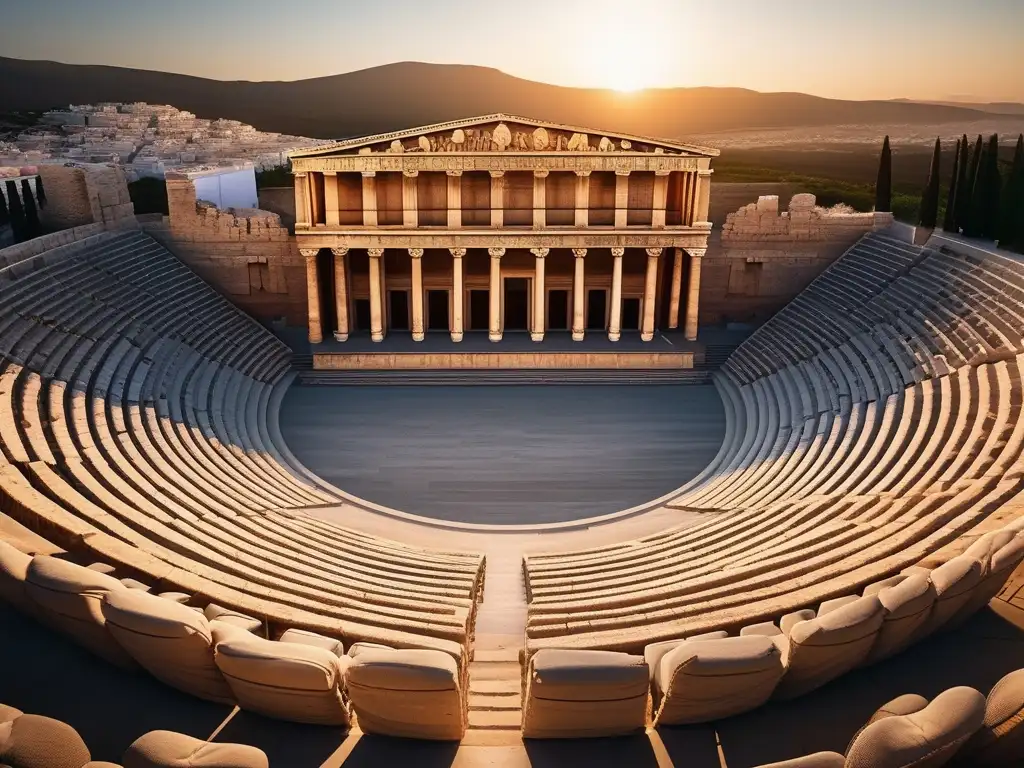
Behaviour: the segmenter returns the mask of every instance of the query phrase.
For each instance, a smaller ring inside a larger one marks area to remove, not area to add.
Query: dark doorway
[[[449,331],[449,292],[446,290],[430,290],[427,292],[428,314],[428,330],[441,331]]]
[[[551,330],[569,330],[568,320],[569,290],[551,290],[548,295],[547,328]]]
[[[388,292],[389,306],[389,319],[388,330],[410,330],[409,298],[408,292],[404,290],[393,290]]]
[[[621,326],[622,330],[639,330],[640,326],[640,306],[641,302],[640,298],[623,298],[622,305],[622,321]]]
[[[503,331],[526,331],[528,326],[528,311],[529,303],[528,296],[529,278],[509,278],[504,278],[504,318]]]
[[[603,289],[592,289],[588,291],[587,300],[587,317],[586,328],[589,330],[604,330],[606,326],[607,292]]]
[[[489,330],[489,290],[479,290],[470,290],[470,298],[469,329],[476,331],[484,331]]]
[[[369,331],[371,327],[371,316],[370,299],[354,299],[354,324],[355,330],[362,331]]]

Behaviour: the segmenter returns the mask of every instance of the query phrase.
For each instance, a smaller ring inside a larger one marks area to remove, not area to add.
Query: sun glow
[[[662,85],[668,69],[668,52],[673,48],[662,44],[660,32],[652,34],[649,15],[624,16],[619,13],[601,14],[590,22],[583,61],[585,65],[587,79],[592,86],[629,93],[651,87]],[[646,0],[633,0],[642,4]]]

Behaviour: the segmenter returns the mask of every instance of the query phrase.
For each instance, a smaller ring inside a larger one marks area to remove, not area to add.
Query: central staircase
[[[459,369],[399,370],[392,369],[339,371],[335,370],[298,370],[298,380],[300,384],[329,386],[346,385],[434,386],[485,385],[544,385],[553,384],[576,385],[645,384],[650,385],[705,384],[709,382],[710,370],[702,369]]]

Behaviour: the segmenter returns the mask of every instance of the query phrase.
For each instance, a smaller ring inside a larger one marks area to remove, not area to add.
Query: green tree
[[[10,215],[12,229],[15,242],[18,243],[22,242],[26,239],[26,224],[24,211],[16,182],[12,180],[8,180],[5,184],[6,192]]]
[[[979,188],[978,214],[980,222],[979,227],[979,235],[985,239],[994,240],[998,237],[1000,220],[1000,201],[1002,185],[998,162],[999,143],[997,134],[993,134],[988,141],[983,157],[977,184]]]
[[[971,191],[969,180],[969,169],[971,161],[970,154],[970,145],[965,133],[961,138],[961,161],[958,168],[957,189],[957,195],[954,212],[955,232],[963,229],[965,225],[969,208]]]
[[[36,176],[36,196],[40,209],[45,208],[47,201],[43,185],[42,176]]]
[[[1024,133],[1018,137],[1015,153],[1003,196],[999,238],[1001,245],[1017,250],[1024,250]]]
[[[918,224],[923,227],[933,229],[937,225],[940,191],[941,149],[941,141],[938,137],[935,143],[932,160],[927,183],[923,192],[918,218]]]
[[[977,212],[979,194],[978,179],[980,172],[984,147],[983,138],[979,135],[974,146],[970,161],[966,183],[964,189],[965,193],[964,218],[960,225],[964,235],[974,237],[980,236],[980,217]]]
[[[42,231],[33,190],[28,178],[21,179],[21,190],[26,223],[26,239],[31,239],[41,235]]]
[[[892,208],[892,174],[890,140],[887,134],[883,142],[880,158],[875,190],[875,211],[890,212]]]
[[[0,192],[0,228],[8,225],[11,223],[11,219],[5,195],[1,189]]]
[[[943,222],[943,230],[947,232],[954,233],[958,232],[955,221],[955,212],[958,182],[960,173],[961,162],[962,142],[958,138],[954,156],[954,162]]]

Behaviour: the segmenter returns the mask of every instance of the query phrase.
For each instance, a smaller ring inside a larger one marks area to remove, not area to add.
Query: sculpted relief
[[[584,133],[575,133],[541,127],[533,128],[517,125],[510,126],[502,122],[492,126],[460,128],[450,132],[431,134],[403,140],[395,139],[389,145],[359,150],[363,154],[381,152],[392,154],[419,152],[430,153],[457,152],[567,152],[592,152],[645,151],[661,155],[663,148],[635,147],[629,140],[614,140],[606,136],[594,136]]]

